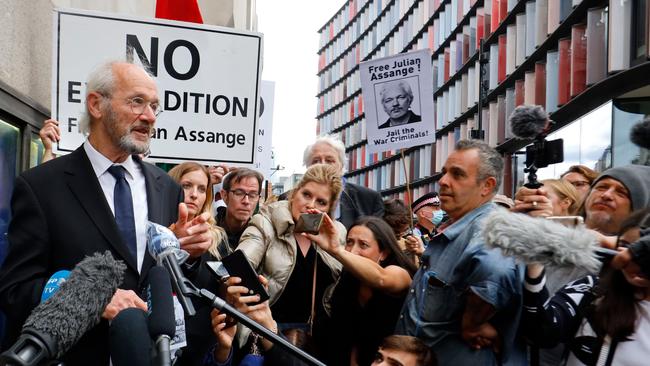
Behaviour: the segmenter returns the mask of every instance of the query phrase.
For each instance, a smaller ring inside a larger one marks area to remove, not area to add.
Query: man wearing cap
[[[620,228],[621,223],[635,210],[650,206],[650,167],[639,165],[627,165],[609,169],[602,173],[594,181],[585,199],[584,212],[585,226],[605,236],[616,236]],[[527,212],[533,216],[552,216],[552,207],[546,191],[543,187],[538,189],[532,189],[522,188],[517,192],[516,199],[515,211]]]
[[[428,241],[436,232],[436,227],[440,225],[445,215],[444,211],[440,207],[440,200],[437,192],[429,192],[422,196],[412,203],[411,207],[413,212],[417,218],[417,222],[413,231],[415,235],[423,238],[423,241]]]
[[[609,169],[602,173],[594,182],[585,200],[585,223],[587,227],[595,230],[605,235],[614,236],[619,232],[621,224],[632,212],[650,205],[650,167],[639,165],[627,165]]]

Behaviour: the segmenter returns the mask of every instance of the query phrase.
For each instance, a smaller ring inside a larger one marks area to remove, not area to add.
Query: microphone
[[[164,266],[170,277],[175,293],[187,316],[194,316],[196,312],[192,303],[186,295],[197,293],[196,289],[192,283],[184,277],[180,265],[186,261],[189,255],[186,251],[180,249],[180,243],[174,234],[168,228],[155,223],[147,222],[147,245],[150,255],[157,261],[158,265]]]
[[[42,293],[41,299],[41,303],[45,302],[49,298],[58,291],[60,286],[67,280],[70,275],[70,271],[66,270],[61,270],[54,273],[47,281]]]
[[[583,227],[570,228],[555,222],[541,218],[536,218],[523,214],[511,213],[504,209],[498,209],[490,213],[484,222],[483,235],[488,247],[501,249],[504,255],[513,257],[527,264],[538,263],[562,267],[571,266],[583,268],[592,273],[597,272],[601,266],[600,256],[611,257],[617,254],[617,251],[600,247],[595,233]]]
[[[147,325],[146,313],[142,310],[137,308],[128,308],[119,312],[116,317],[112,320],[109,330],[109,334],[110,356],[112,365],[117,366],[143,365],[147,366],[151,365],[151,341]]]
[[[55,294],[44,302],[38,305],[24,323],[21,335],[16,343],[0,356],[0,365],[37,365],[53,359],[59,359],[89,330],[99,323],[103,312],[122,281],[126,265],[121,261],[115,260],[107,250],[105,253],[97,253],[80,261],[71,272],[68,280],[63,283]]]
[[[541,106],[521,105],[514,109],[509,118],[509,122],[511,126],[511,130],[513,135],[521,139],[532,139],[537,137],[544,132],[547,125],[548,115]]]
[[[172,293],[172,289],[169,276],[165,269],[159,266],[154,266],[149,273],[149,294],[148,307],[149,311],[148,324],[149,334],[155,343],[152,357],[155,361],[154,364],[167,366],[171,365],[170,341],[175,336],[175,317]]]
[[[650,118],[641,121],[632,127],[630,134],[630,139],[633,143],[642,148],[650,149]]]

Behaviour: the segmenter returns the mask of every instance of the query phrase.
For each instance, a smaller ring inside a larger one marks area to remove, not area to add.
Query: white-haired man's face
[[[385,112],[389,115],[391,119],[399,119],[406,115],[409,110],[412,101],[410,96],[406,93],[400,85],[389,85],[384,91],[382,98],[382,104]]]
[[[339,160],[339,155],[335,148],[325,143],[317,143],[312,147],[311,154],[309,160],[309,166],[320,163],[324,164],[333,165],[341,172],[343,171],[343,163]]]

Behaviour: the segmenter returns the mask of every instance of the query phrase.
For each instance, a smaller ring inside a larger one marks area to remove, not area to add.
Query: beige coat
[[[241,249],[256,270],[268,279],[269,285],[270,305],[274,304],[281,295],[290,277],[295,265],[296,253],[298,246],[293,233],[294,223],[289,207],[288,201],[278,201],[261,208],[260,213],[254,216],[242,235],[237,249]],[[331,270],[335,281],[339,278],[342,266],[340,262],[317,246],[317,252],[323,261]],[[345,245],[346,232],[345,228],[340,222],[334,221],[339,233],[340,244]]]

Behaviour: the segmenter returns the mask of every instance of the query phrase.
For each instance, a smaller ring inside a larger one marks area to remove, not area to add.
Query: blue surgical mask
[[[432,212],[432,214],[431,221],[433,225],[437,227],[442,221],[444,217],[444,211],[442,210],[436,210]]]

